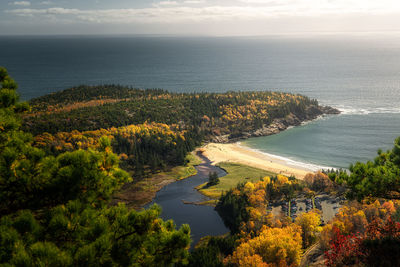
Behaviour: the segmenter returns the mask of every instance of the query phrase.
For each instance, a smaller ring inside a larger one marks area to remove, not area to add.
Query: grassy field
[[[181,180],[192,176],[197,174],[197,171],[194,166],[198,165],[202,163],[202,160],[193,153],[189,153],[186,158],[189,162],[186,166],[179,166],[174,168],[170,171],[166,173],[165,174],[172,178],[176,180]]]
[[[251,182],[257,181],[266,176],[275,176],[276,174],[271,172],[236,163],[221,162],[217,166],[225,170],[228,174],[225,176],[220,178],[219,184],[210,187],[206,187],[206,183],[198,186],[199,192],[211,198],[218,199],[221,195],[221,194],[236,186],[239,182],[253,181]]]

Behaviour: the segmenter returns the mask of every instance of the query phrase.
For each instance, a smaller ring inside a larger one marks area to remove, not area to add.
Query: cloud
[[[55,3],[51,1],[50,1],[41,1],[40,4],[43,5],[50,5]]]
[[[338,15],[367,15],[400,14],[400,1],[394,0],[382,0],[378,1],[366,0],[267,0],[237,0],[235,5],[216,5],[209,2],[200,6],[190,4],[198,3],[200,0],[188,0],[183,2],[171,1],[162,1],[151,7],[143,8],[119,9],[98,9],[92,10],[56,7],[52,8],[25,8],[6,10],[7,13],[23,17],[32,17],[42,21],[49,17],[53,21],[58,19],[64,21],[68,20],[72,22],[111,23],[125,24],[134,23],[176,23],[195,22],[197,23],[215,21],[213,22],[244,21],[257,21],[269,19],[280,19],[284,20],[288,18],[331,16],[333,18]]]
[[[175,6],[179,4],[177,1],[160,1],[162,2],[155,3],[154,6]]]
[[[275,4],[280,2],[268,0],[237,0],[240,2],[250,4],[263,4],[268,5],[272,3]],[[283,1],[280,3],[284,2],[286,1]]]
[[[78,8],[73,4],[67,4],[63,7],[52,7],[59,1],[43,0],[32,1],[32,7],[10,5],[8,9],[0,11],[0,31],[7,32],[8,28],[4,30],[5,24],[10,25],[10,29],[20,29],[21,33],[35,32],[46,33],[52,31],[52,33],[138,33],[187,34],[236,35],[252,35],[276,33],[323,32],[336,32],[363,31],[367,32],[394,31],[400,31],[400,1],[396,0],[250,0],[162,0],[148,1],[144,7],[128,8],[102,8],[98,5],[92,5],[92,9]],[[42,2],[52,2],[53,6],[38,5]]]
[[[189,0],[182,2],[185,4],[202,4],[206,2],[207,1],[201,0]]]
[[[13,1],[15,2],[10,2],[9,5],[24,6],[29,6],[32,4],[28,1]]]

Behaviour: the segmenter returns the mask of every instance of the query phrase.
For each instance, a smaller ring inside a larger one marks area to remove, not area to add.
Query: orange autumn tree
[[[310,188],[314,191],[319,192],[324,192],[322,191],[328,192],[333,188],[334,184],[330,178],[325,174],[321,172],[316,172],[318,173],[311,173],[307,174],[304,178],[304,180]]]

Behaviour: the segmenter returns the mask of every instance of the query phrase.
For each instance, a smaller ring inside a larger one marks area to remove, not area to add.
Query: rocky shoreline
[[[339,110],[329,106],[309,106],[304,114],[298,114],[296,115],[292,113],[284,118],[275,119],[271,124],[267,125],[263,125],[263,127],[249,132],[244,132],[239,136],[232,137],[231,135],[227,134],[225,135],[215,136],[211,138],[211,142],[216,143],[232,143],[252,137],[256,137],[265,136],[276,134],[287,129],[288,127],[301,125],[301,123],[314,120],[321,116],[326,115],[336,115],[341,113]]]

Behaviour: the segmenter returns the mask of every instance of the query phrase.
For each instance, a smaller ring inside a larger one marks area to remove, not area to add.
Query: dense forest
[[[165,124],[157,123],[144,123],[146,124],[132,125],[122,127],[80,132],[76,130],[69,132],[59,132],[53,135],[49,133],[45,133],[35,136],[33,146],[44,149],[47,153],[55,155],[68,151],[73,151],[79,149],[95,149],[99,147],[101,138],[105,136],[111,141],[111,145],[113,152],[119,155],[120,161],[120,166],[126,170],[133,172],[136,178],[150,175],[158,171],[164,170],[171,166],[184,165],[187,153],[193,150],[200,142],[191,132],[181,131]]]
[[[190,240],[190,227],[184,224],[178,231],[172,221],[165,222],[159,218],[160,208],[156,206],[144,211],[129,210],[122,204],[110,206],[109,201],[112,194],[123,184],[132,179],[127,173],[119,168],[119,158],[112,152],[110,139],[105,136],[99,138],[97,147],[61,152],[56,155],[33,145],[33,136],[21,130],[20,114],[29,110],[29,105],[18,101],[17,85],[4,68],[0,68],[0,256],[0,265],[5,266],[153,266],[157,265],[166,266],[176,263],[187,263]]]
[[[53,134],[59,132],[98,130],[104,128],[119,127],[134,124],[142,124],[148,122],[164,123],[182,130],[202,132],[206,138],[227,134],[234,136],[246,132],[256,130],[278,118],[284,118],[291,113],[301,120],[311,119],[328,111],[335,112],[319,106],[317,101],[304,96],[284,93],[260,91],[256,92],[202,93],[183,94],[173,93],[161,90],[145,90],[109,85],[107,86],[82,86],[65,90],[31,100],[32,112],[24,116],[24,129],[36,135],[45,132]]]

